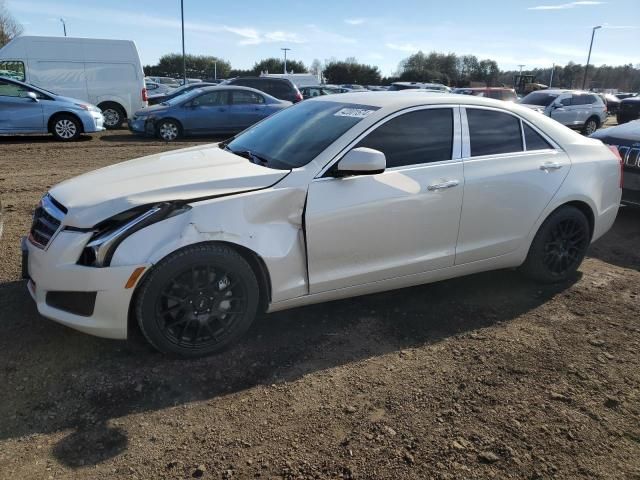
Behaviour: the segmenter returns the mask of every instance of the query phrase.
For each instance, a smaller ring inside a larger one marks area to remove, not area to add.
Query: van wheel
[[[595,117],[590,117],[585,123],[583,127],[582,132],[584,135],[588,136],[595,132],[598,128],[598,121]]]
[[[181,136],[181,127],[178,122],[170,119],[165,119],[159,121],[157,125],[156,130],[157,135],[160,139],[168,142],[175,140]]]
[[[60,114],[54,118],[51,124],[51,132],[56,139],[60,141],[71,141],[75,140],[79,137],[82,130],[81,124],[77,118],[71,115],[65,114]]]
[[[572,206],[564,206],[553,212],[543,223],[537,233],[530,248],[527,258],[521,268],[524,274],[533,279],[545,283],[552,283],[564,281],[571,277],[580,265],[584,257],[590,242],[590,228],[586,216],[578,209]]]
[[[156,265],[143,281],[136,296],[135,309],[138,323],[142,332],[151,345],[161,352],[175,354],[186,357],[204,356],[221,350],[235,341],[247,331],[255,318],[259,301],[259,286],[253,270],[244,258],[231,248],[217,244],[198,244],[176,251]]]
[[[119,128],[122,124],[126,116],[125,112],[119,105],[112,103],[106,103],[98,105],[98,106],[102,111],[104,118],[104,125],[106,129],[114,129]]]

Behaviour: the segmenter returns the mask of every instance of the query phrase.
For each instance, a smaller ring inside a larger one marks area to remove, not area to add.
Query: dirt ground
[[[0,479],[108,478],[357,478],[640,479],[640,210],[622,209],[613,230],[594,245],[575,279],[563,285],[539,287],[512,271],[502,271],[267,315],[258,320],[244,340],[223,354],[190,362],[167,358],[150,350],[137,338],[127,342],[105,340],[78,333],[39,316],[20,276],[19,238],[29,229],[31,210],[49,186],[81,172],[139,156],[198,143],[189,142],[169,144],[133,138],[125,130],[93,136],[73,144],[59,144],[48,138],[0,138],[0,195],[5,206],[5,231],[0,243]]]

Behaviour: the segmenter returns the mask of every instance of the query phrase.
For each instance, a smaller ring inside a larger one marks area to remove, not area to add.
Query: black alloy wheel
[[[256,314],[258,303],[258,285],[255,275],[247,262],[237,252],[225,246],[213,244],[200,244],[175,252],[157,265],[149,274],[140,287],[136,302],[136,312],[141,329],[148,341],[160,351],[190,357],[206,355],[221,350],[241,336],[250,326]]]

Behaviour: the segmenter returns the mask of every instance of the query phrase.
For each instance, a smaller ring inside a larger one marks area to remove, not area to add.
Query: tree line
[[[316,58],[308,68],[303,62],[296,60],[287,60],[287,72],[292,73],[306,73],[321,74],[327,83],[339,84],[386,85],[399,81],[431,82],[460,87],[473,86],[512,86],[517,71],[501,71],[496,61],[489,59],[480,59],[473,55],[459,55],[448,53],[431,52],[427,54],[420,51],[402,60],[393,75],[384,77],[377,66],[358,62],[353,56],[341,61],[333,58],[321,62]],[[257,76],[263,72],[282,73],[284,68],[283,59],[269,58],[257,61],[251,69],[234,69],[229,61],[214,56],[186,55],[187,77],[203,78],[227,78],[239,76]],[[640,67],[629,64],[620,66],[589,66],[586,88],[613,88],[623,91],[640,91]],[[522,72],[534,76],[537,83],[563,88],[582,88],[585,66],[570,62],[563,66],[558,65],[553,68],[553,80],[551,76],[552,68],[535,68]],[[178,77],[182,76],[182,55],[178,53],[163,55],[155,66],[148,65],[143,68],[146,75]]]

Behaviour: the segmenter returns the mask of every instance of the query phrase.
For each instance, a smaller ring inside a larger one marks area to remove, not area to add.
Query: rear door
[[[573,103],[573,95],[563,96],[559,98],[552,104],[549,116],[560,123],[567,126],[574,126],[577,122],[577,111],[579,107]],[[562,106],[556,108],[555,104],[558,101]]]
[[[307,237],[310,290],[315,293],[352,286],[453,266],[463,192],[463,167],[460,158],[459,116],[457,106],[419,109],[398,114],[378,125],[352,148],[359,146],[373,148],[386,153],[387,170],[380,174],[337,178],[329,172],[309,185],[305,220]]]
[[[35,101],[26,95],[30,90],[19,84],[11,82],[7,80],[0,79],[0,132],[5,133],[26,133],[43,132],[44,128],[43,109],[40,101]]]
[[[463,111],[463,155],[465,183],[459,236],[456,251],[455,264],[463,264],[508,254],[519,248],[546,207],[560,187],[570,168],[570,162],[568,156],[535,128],[508,112],[496,109],[473,107],[466,107]]]
[[[234,90],[230,92],[231,96],[231,102],[229,107],[230,115],[229,126],[238,130],[242,130],[262,119],[265,115],[265,100],[264,96],[252,91],[244,90]]]

